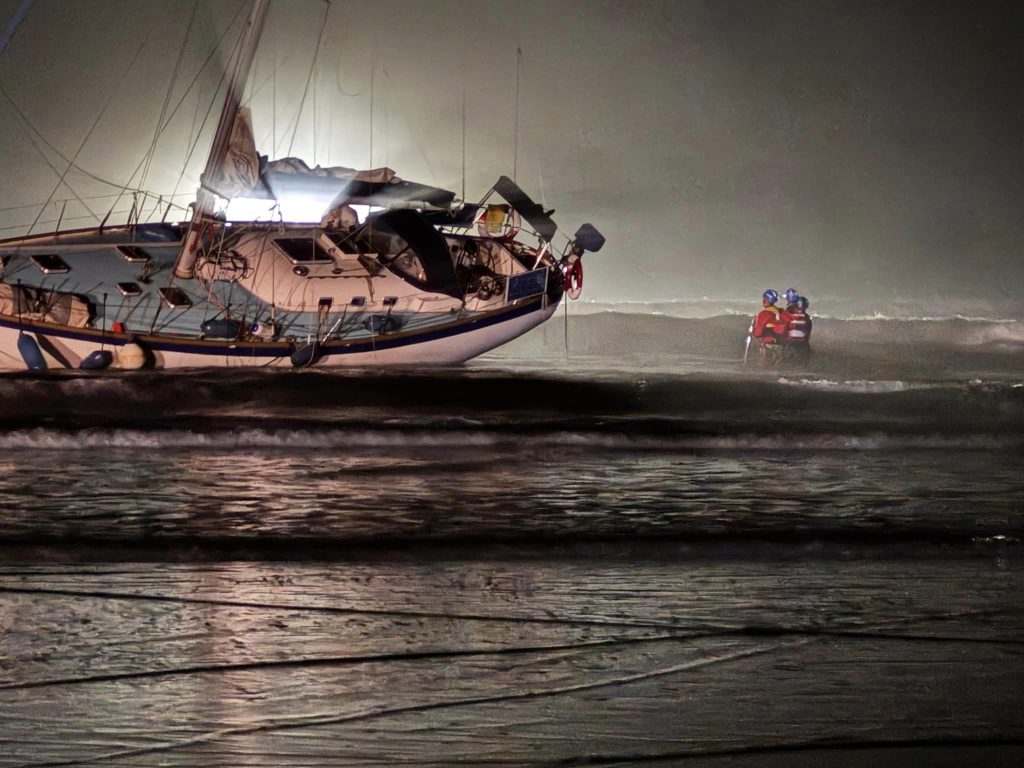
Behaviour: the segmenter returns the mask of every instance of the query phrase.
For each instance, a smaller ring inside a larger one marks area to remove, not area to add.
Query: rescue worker
[[[810,342],[811,321],[806,311],[808,304],[807,299],[798,295],[794,290],[791,298],[787,290],[787,307],[786,312],[789,316],[785,337],[786,349],[786,357],[798,362],[804,362],[810,357]]]
[[[760,344],[759,354],[763,363],[767,365],[773,365],[778,362],[780,354],[780,342],[784,339],[790,318],[788,314],[775,306],[779,297],[777,292],[771,288],[763,292],[762,310],[756,315],[750,331],[751,337],[758,340]]]
[[[805,317],[806,323],[806,328],[805,337],[808,343],[809,343],[811,335],[813,323],[808,311],[809,306],[809,302],[807,298],[801,295],[798,299],[798,304]]]

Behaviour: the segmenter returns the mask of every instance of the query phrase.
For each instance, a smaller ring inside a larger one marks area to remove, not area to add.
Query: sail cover
[[[225,154],[211,178],[203,178],[203,184],[222,197],[231,198],[241,195],[253,189],[259,178],[259,160],[253,135],[250,110],[246,107],[239,107]]]
[[[337,167],[324,168],[317,166],[311,169],[299,158],[285,158],[267,163],[259,183],[249,196],[281,199],[292,195],[323,200],[325,209],[329,211],[340,205],[353,203],[384,207],[444,208],[450,207],[455,197],[454,192],[401,179],[389,167],[359,171],[351,168]]]

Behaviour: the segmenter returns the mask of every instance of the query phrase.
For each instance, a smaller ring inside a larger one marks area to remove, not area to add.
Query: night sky
[[[717,0],[626,2],[341,2],[328,7],[318,0],[278,0],[272,4],[249,89],[259,150],[272,156],[299,155],[312,165],[391,166],[403,177],[462,191],[463,101],[465,96],[466,193],[473,200],[504,172],[556,211],[555,219],[569,232],[588,219],[605,232],[609,245],[587,261],[587,299],[755,298],[764,287],[795,284],[811,296],[855,298],[875,304],[909,298],[939,309],[965,299],[1015,304],[1021,300],[1024,179],[1024,120],[1021,5],[1011,2],[729,2]],[[102,217],[112,188],[82,173],[124,184],[152,147],[158,116],[173,115],[145,171],[144,187],[160,194],[194,192],[217,109],[186,166],[190,142],[209,107],[244,11],[236,0],[198,0],[168,1],[35,0],[0,59],[0,84],[38,133],[29,136],[10,102],[0,95],[0,208],[44,202],[68,163],[78,156],[66,182]],[[23,233],[38,211],[28,208],[0,212],[4,237]],[[24,0],[0,0],[0,30],[7,27]],[[95,223],[76,202],[66,213],[77,227]],[[221,34],[233,24],[218,52],[186,91]],[[302,99],[321,26],[323,34],[316,70]],[[522,50],[516,128],[516,46]],[[184,41],[185,47],[170,96],[167,91]],[[59,205],[51,203],[42,221],[55,218]],[[54,199],[71,196],[63,185]]]

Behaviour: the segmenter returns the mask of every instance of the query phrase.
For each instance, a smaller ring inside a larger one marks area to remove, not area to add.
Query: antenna
[[[522,55],[522,51],[517,42],[516,57],[516,77],[515,96],[514,119],[514,148],[513,171],[513,181],[517,181],[518,138],[519,116],[519,96],[520,74],[520,64]]]
[[[466,198],[465,188],[466,190],[466,93],[465,84],[463,84],[462,103],[462,185],[461,198],[464,202]]]
[[[376,34],[374,30],[371,36],[370,69],[370,119],[369,123],[370,127],[369,142],[369,162],[368,166],[371,170],[374,167],[373,162],[373,143],[374,131],[373,127],[374,113],[374,87],[375,65],[375,44]]]

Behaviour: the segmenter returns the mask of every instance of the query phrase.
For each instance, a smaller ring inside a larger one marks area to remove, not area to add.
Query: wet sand
[[[6,547],[0,569],[0,765],[631,765],[1018,765],[1024,758],[1024,708],[1017,706],[1024,677],[1024,565],[1009,551],[935,551],[910,557],[896,553],[790,552],[767,558],[723,556],[680,545],[608,545],[567,552],[373,551],[308,562],[196,559],[180,552],[171,563],[154,548],[148,561],[72,562],[58,551]]]

